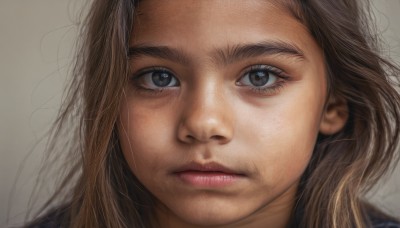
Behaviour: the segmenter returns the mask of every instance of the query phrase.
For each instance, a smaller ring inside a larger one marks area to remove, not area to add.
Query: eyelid
[[[262,97],[271,96],[278,94],[280,90],[284,88],[287,83],[291,78],[290,75],[286,74],[283,70],[277,67],[266,64],[256,64],[251,66],[244,69],[240,75],[240,78],[236,81],[236,85],[244,88],[248,91],[254,94],[262,96]],[[248,85],[242,81],[247,79],[244,77],[250,77],[250,74],[258,71],[265,71],[269,73],[269,74],[273,74],[276,79],[277,80],[270,85],[267,85],[268,83],[264,86]]]
[[[249,73],[253,71],[260,70],[265,70],[275,74],[280,77],[284,78],[288,77],[283,70],[277,67],[271,65],[265,64],[256,64],[246,68],[242,74],[242,76]]]
[[[280,79],[285,80],[289,80],[290,78],[290,76],[286,74],[283,70],[277,67],[271,65],[265,64],[254,64],[256,65],[252,65],[244,69],[240,75],[239,79],[235,82],[237,83],[241,80],[247,75],[252,72],[256,71],[263,70],[267,71],[275,75]]]
[[[149,94],[153,94],[162,92],[162,91],[171,89],[174,87],[178,87],[180,86],[180,82],[179,80],[172,71],[165,67],[153,66],[154,67],[150,67],[139,70],[133,74],[130,78],[130,80],[132,84],[136,89],[136,91],[145,93]],[[165,73],[169,74],[172,78],[168,85],[164,86],[160,86],[156,85],[154,81],[147,76],[150,76],[155,73]],[[169,86],[171,82],[173,85]]]
[[[175,76],[176,74],[171,70],[165,67],[153,66],[155,67],[152,67],[141,69],[133,73],[131,77],[132,79],[139,78],[144,75],[148,73],[150,73],[156,71],[161,71],[170,73]]]

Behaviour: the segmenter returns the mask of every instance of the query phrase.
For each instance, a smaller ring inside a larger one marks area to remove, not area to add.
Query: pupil
[[[269,78],[269,74],[265,72],[259,71],[255,72],[250,73],[250,82],[255,86],[263,86],[268,83]]]
[[[159,87],[164,87],[170,84],[172,78],[168,73],[164,72],[154,72],[152,75],[152,80],[155,85]]]

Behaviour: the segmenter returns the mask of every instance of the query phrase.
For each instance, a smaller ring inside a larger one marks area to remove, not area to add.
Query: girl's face
[[[130,51],[131,77],[120,113],[119,134],[124,155],[132,171],[140,181],[157,199],[156,216],[163,225],[174,227],[196,225],[226,225],[230,227],[258,223],[275,227],[285,227],[294,204],[299,180],[310,159],[321,124],[326,96],[326,75],[322,52],[306,28],[283,7],[264,0],[241,1],[237,0],[183,0],[165,1],[147,0],[141,2],[136,12]]]

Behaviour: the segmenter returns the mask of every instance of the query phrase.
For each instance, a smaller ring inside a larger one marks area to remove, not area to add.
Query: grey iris
[[[264,86],[268,81],[269,80],[269,76],[268,72],[260,71],[256,71],[254,72],[250,72],[249,75],[249,81],[255,86]]]
[[[163,87],[167,86],[171,83],[172,79],[172,77],[169,73],[165,72],[156,72],[152,73],[152,80],[155,85],[159,87]]]

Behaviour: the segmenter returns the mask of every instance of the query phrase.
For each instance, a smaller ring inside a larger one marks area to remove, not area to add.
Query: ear
[[[348,117],[348,108],[347,101],[343,99],[338,99],[334,97],[331,96],[328,100],[327,104],[326,104],[325,108],[320,125],[320,133],[324,135],[331,135],[336,133],[340,131],[345,125],[347,121]]]

